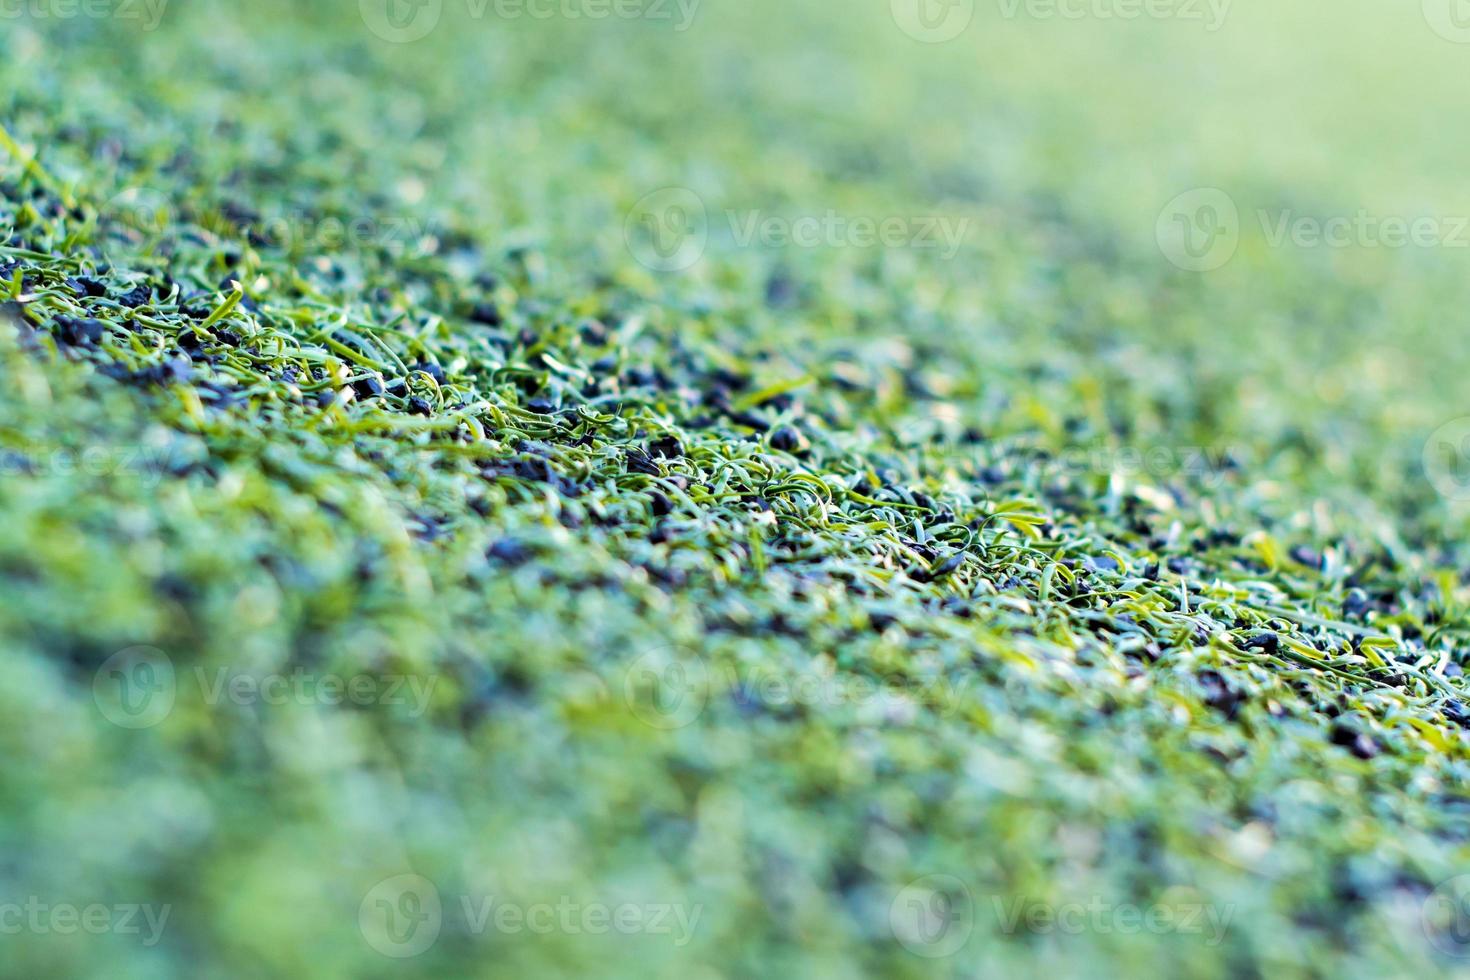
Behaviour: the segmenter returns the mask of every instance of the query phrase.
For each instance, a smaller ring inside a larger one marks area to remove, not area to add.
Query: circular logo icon
[[[359,928],[368,945],[381,954],[394,958],[407,958],[423,954],[437,941],[443,922],[442,905],[438,890],[430,880],[418,874],[402,874],[382,880],[367,892],[359,908]]]
[[[1458,958],[1470,958],[1470,874],[1453,877],[1439,884],[1426,898],[1422,907],[1422,923],[1426,936],[1434,947],[1445,955]]]
[[[975,11],[975,0],[890,0],[891,13],[896,23],[903,32],[916,40],[927,43],[942,43],[956,38],[966,30],[972,21]]]
[[[954,466],[979,465],[983,459],[983,436],[978,428],[964,422],[957,410],[946,405],[906,420],[894,428],[894,440],[901,449],[917,451],[923,459]]]
[[[391,43],[411,43],[422,39],[434,30],[442,16],[443,0],[359,0],[360,16],[367,27],[376,36]]]
[[[134,646],[113,654],[98,669],[93,678],[93,699],[104,718],[121,727],[131,729],[149,728],[164,720],[172,710],[176,694],[175,671],[170,658],[160,650],[149,646]]]
[[[1238,248],[1240,233],[1239,211],[1234,201],[1225,191],[1215,188],[1200,188],[1178,195],[1166,205],[1159,215],[1156,224],[1156,240],[1164,256],[1176,266],[1187,271],[1204,272],[1218,269],[1230,261]]]
[[[911,882],[899,892],[890,906],[889,923],[893,935],[904,948],[918,956],[937,959],[952,956],[965,946],[974,927],[974,909],[970,894],[964,883],[952,875],[931,874]]]
[[[142,187],[131,187],[123,190],[108,200],[99,211],[99,221],[106,229],[123,233],[132,233],[146,237],[160,236],[172,225],[174,217],[171,200],[161,193]]]
[[[1422,0],[1422,9],[1425,19],[1433,31],[1441,37],[1455,43],[1470,43],[1470,3],[1465,0]]]
[[[694,191],[681,187],[668,187],[642,197],[629,212],[625,221],[625,238],[630,252],[639,263],[656,272],[680,272],[692,267],[703,256],[708,240],[708,215],[703,201]]]
[[[709,697],[709,672],[702,658],[697,654],[672,647],[666,647],[644,653],[630,665],[624,678],[624,699],[635,716],[652,727],[662,730],[673,730],[687,726],[696,720],[703,711]]]
[[[1470,416],[1455,419],[1439,427],[1424,444],[1422,459],[1425,474],[1437,492],[1446,499],[1458,501],[1470,500]]]

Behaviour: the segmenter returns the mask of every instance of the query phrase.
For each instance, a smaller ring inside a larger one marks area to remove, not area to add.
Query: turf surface
[[[902,3],[849,10],[644,3],[641,18],[534,17],[450,2],[416,41],[365,5],[169,4],[158,17],[59,17],[30,6],[0,33],[0,622],[10,679],[1,689],[0,924],[8,969],[33,976],[750,975],[1426,975],[1470,963],[1458,930],[1467,863],[1465,644],[1470,625],[1457,418],[1467,402],[1460,156],[1439,136],[1467,55],[1411,10],[1323,18],[1326,4],[1234,11],[1217,32],[1183,21],[1054,20],[982,10],[958,38],[928,45],[903,32]],[[1168,237],[1171,198],[1238,206],[1233,255],[1197,273]],[[1379,223],[1343,248],[1276,233],[1282,215],[1319,222],[1365,210]],[[1382,247],[1383,218],[1430,218],[1432,245]],[[1406,81],[1363,51],[1420,69]]]

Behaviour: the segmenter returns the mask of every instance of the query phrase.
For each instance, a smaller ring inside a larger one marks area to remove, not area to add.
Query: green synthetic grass
[[[708,2],[689,18],[495,17],[449,1],[425,38],[390,44],[354,6],[169,4],[158,18],[7,16],[0,39],[0,621],[9,670],[0,703],[0,962],[17,975],[177,976],[900,975],[1419,975],[1463,969],[1467,851],[1465,647],[1470,625],[1458,419],[1470,404],[1456,215],[1470,214],[1452,120],[1466,57],[1414,10],[1346,13],[1324,3],[1232,10],[1216,32],[1181,21],[1007,18],[981,6],[966,33],[933,46],[900,31],[902,10]],[[1230,261],[1198,274],[1168,261],[1168,202],[1198,188],[1220,188],[1241,212]],[[1351,218],[1361,210],[1443,230],[1436,247],[1322,246],[1272,235],[1280,220]]]

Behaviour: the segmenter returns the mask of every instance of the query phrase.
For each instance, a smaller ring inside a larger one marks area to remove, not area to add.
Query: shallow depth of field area
[[[0,964],[19,977],[1433,976],[1470,970],[1470,708],[1462,669],[1470,655],[1470,198],[1460,120],[1470,41],[1449,3],[1209,2],[396,0],[322,3],[107,0],[79,7],[29,0],[0,12]]]

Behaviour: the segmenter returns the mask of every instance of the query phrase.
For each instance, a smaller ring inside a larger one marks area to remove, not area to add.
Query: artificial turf
[[[1186,96],[1160,91],[1118,23],[1036,42],[1005,33],[924,46],[880,4],[856,14],[762,2],[668,18],[537,21],[452,8],[426,38],[388,43],[352,5],[170,6],[158,20],[11,18],[0,41],[0,629],[8,671],[0,692],[0,924],[6,969],[33,976],[1037,975],[1425,975],[1465,964],[1456,876],[1467,869],[1464,512],[1431,432],[1464,410],[1455,253],[1283,249],[1246,230],[1230,264],[1202,274],[1171,265],[1154,240],[1155,214],[1175,192],[1226,183],[1244,207],[1287,200],[1316,215],[1374,198],[1403,161],[1313,157],[1332,140],[1271,116],[1266,96],[1190,74],[1189,96],[1276,123],[1270,152],[1178,161],[1150,142],[1136,112],[1095,94],[1083,119],[1054,66],[1108,68],[1117,102],[1151,93],[1158,118],[1184,127]],[[1219,48],[1238,72],[1306,20],[1261,13]],[[1343,106],[1382,80],[1342,54],[1313,96]],[[1447,46],[1412,15],[1393,39],[1435,71]],[[109,928],[65,928],[37,905],[108,908]],[[1303,38],[1283,64],[1333,55]],[[1158,63],[1185,72],[1194,37]],[[1362,14],[1337,30],[1359,40],[1373,32]],[[1402,110],[1363,102],[1365,121]]]

